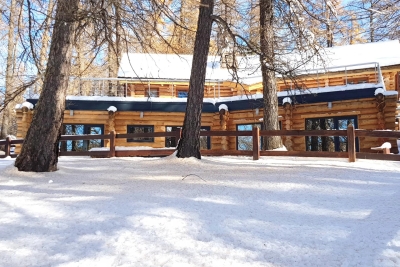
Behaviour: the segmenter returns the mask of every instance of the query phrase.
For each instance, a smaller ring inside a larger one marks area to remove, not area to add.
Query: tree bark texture
[[[15,59],[15,52],[14,54],[15,43],[14,36],[16,12],[16,0],[11,0],[10,7],[10,19],[8,35],[7,55],[6,68],[6,75],[5,80],[6,84],[6,92],[4,101],[7,105],[4,110],[3,114],[0,139],[5,139],[9,133],[10,125],[12,121],[12,116],[13,112],[14,104],[11,100],[14,86],[13,82]]]
[[[45,74],[43,87],[31,124],[24,141],[20,155],[17,158],[15,164],[19,171],[49,172],[57,170],[59,144],[62,128],[66,94],[71,67],[71,48],[74,35],[74,14],[78,9],[79,0],[59,0],[57,6],[55,21],[47,66]]]
[[[260,59],[263,82],[263,101],[264,105],[263,124],[263,129],[268,130],[279,130],[278,107],[278,102],[276,80],[275,74],[273,66],[275,61],[274,54],[274,35],[273,22],[274,18],[273,11],[273,0],[260,0],[260,44],[261,52]],[[269,150],[277,148],[281,146],[281,138],[277,136],[273,136],[269,137],[263,137],[263,150]]]
[[[204,89],[206,73],[207,61],[209,51],[210,39],[213,21],[211,15],[213,14],[214,0],[202,0],[200,4],[197,28],[190,79],[187,103],[181,138],[178,145],[177,157],[181,158],[192,157],[201,158],[200,147],[201,114],[203,105]]]

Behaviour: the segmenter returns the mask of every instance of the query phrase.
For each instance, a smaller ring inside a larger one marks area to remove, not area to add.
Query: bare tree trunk
[[[115,21],[110,19],[111,18],[106,18],[108,29],[106,33],[108,36],[106,37],[108,41],[108,52],[107,56],[108,60],[108,74],[110,78],[116,78],[118,75],[118,69],[120,61],[121,54],[120,50],[121,42],[121,23],[120,4],[118,0],[109,5],[109,9],[110,17],[112,12],[114,12]],[[118,91],[118,82],[109,81],[109,91],[108,95],[117,95]]]
[[[20,154],[17,158],[15,164],[19,171],[26,171],[45,172],[57,170],[59,144],[62,128],[63,117],[65,108],[65,101],[71,67],[71,48],[74,36],[74,14],[78,9],[79,0],[59,0],[58,2],[55,21],[50,50],[44,81],[43,89],[41,93],[31,125],[28,131]]]
[[[263,129],[268,130],[279,130],[278,107],[278,102],[276,80],[274,69],[274,62],[275,62],[273,18],[273,0],[260,0],[260,43],[261,53],[260,58],[263,81],[263,100],[264,104],[263,125]],[[263,150],[269,150],[277,148],[281,146],[281,138],[277,136],[273,136],[269,137],[263,137]]]
[[[333,47],[333,36],[331,24],[330,19],[330,9],[326,7],[326,27],[327,43],[327,47]]]
[[[182,132],[182,136],[179,142],[177,156],[181,158],[192,157],[201,158],[200,149],[201,114],[203,105],[204,89],[206,72],[207,60],[209,50],[212,25],[212,17],[214,5],[214,0],[202,0],[200,4],[199,14],[195,42],[188,95],[186,110]]]
[[[8,103],[3,112],[3,118],[1,128],[1,134],[0,139],[5,139],[9,134],[9,130],[11,122],[12,111],[14,107],[10,101],[12,97],[13,89],[14,85],[13,80],[15,60],[14,48],[15,48],[14,32],[15,28],[16,8],[16,0],[11,0],[10,7],[10,18],[8,36],[7,56],[6,69],[6,86],[5,103]]]
[[[43,73],[45,69],[46,61],[47,57],[47,53],[49,42],[50,29],[52,20],[52,17],[54,5],[54,1],[48,1],[48,6],[46,18],[44,24],[46,28],[45,28],[43,32],[42,43],[40,51],[40,53],[38,71],[38,75],[40,75],[40,79],[38,81],[38,85],[39,91],[42,87],[43,83]],[[40,92],[36,92],[34,93],[38,93]]]

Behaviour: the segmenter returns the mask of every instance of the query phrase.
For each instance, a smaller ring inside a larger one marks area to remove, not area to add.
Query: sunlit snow
[[[25,266],[232,266],[327,266],[331,267],[358,266],[400,266],[400,162],[361,160],[349,164],[346,159],[329,159],[282,157],[263,157],[257,162],[248,157],[204,157],[201,161],[194,159],[181,159],[171,156],[164,158],[127,158],[93,159],[85,157],[60,157],[59,171],[51,173],[19,173],[13,166],[14,159],[0,159],[0,266],[14,267]]]

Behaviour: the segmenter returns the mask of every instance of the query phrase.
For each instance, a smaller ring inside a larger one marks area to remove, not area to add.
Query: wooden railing
[[[260,130],[256,127],[251,131],[201,131],[200,136],[224,136],[228,137],[251,136],[253,144],[251,150],[201,150],[201,154],[205,156],[222,156],[226,155],[237,156],[252,156],[254,160],[258,160],[262,156],[287,156],[310,157],[321,157],[348,158],[350,162],[355,162],[356,158],[369,159],[391,160],[400,161],[400,155],[391,154],[356,152],[356,137],[374,137],[386,139],[400,139],[400,131],[385,131],[355,130],[353,126],[349,125],[347,130],[278,130],[270,131]],[[176,148],[166,149],[130,150],[116,150],[116,139],[139,138],[148,137],[175,137],[177,141],[182,133],[180,131],[170,132],[136,133],[132,134],[117,134],[113,132],[103,135],[62,135],[60,141],[62,142],[66,141],[89,140],[110,140],[109,150],[101,151],[60,151],[60,156],[81,156],[104,157],[152,156],[168,156],[174,152]],[[308,151],[261,151],[259,141],[261,136],[347,136],[347,152]],[[0,146],[5,144],[5,155],[0,156],[2,158],[9,156],[16,158],[17,154],[10,153],[10,145],[23,144],[23,139],[12,140],[8,138],[4,141],[0,141]]]
[[[0,158],[4,158],[10,156],[15,157],[18,155],[16,154],[11,152],[12,145],[21,144],[22,144],[24,140],[22,139],[12,139],[9,137],[8,137],[4,140],[0,140],[0,146],[4,146],[5,155],[0,155]]]

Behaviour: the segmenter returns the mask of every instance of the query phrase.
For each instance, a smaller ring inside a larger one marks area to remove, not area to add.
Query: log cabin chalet
[[[358,129],[381,130],[398,130],[400,79],[400,42],[397,40],[384,42],[335,47],[326,50],[325,68],[310,66],[296,77],[296,82],[278,77],[278,93],[280,126],[282,130],[345,129],[350,122]],[[187,55],[133,54],[126,54],[122,57],[118,78],[88,78],[72,79],[69,86],[64,119],[64,134],[99,134],[113,131],[120,133],[153,132],[173,131],[182,126],[188,92],[192,56]],[[256,58],[237,63],[241,78],[240,83],[233,80],[225,61],[211,55],[208,59],[206,83],[201,125],[203,130],[251,130],[253,126],[261,127],[263,112],[262,89],[262,80],[260,71],[252,66],[252,61],[258,63]],[[309,150],[332,151],[346,151],[346,138],[339,138],[283,137],[283,143],[288,150],[305,151]],[[248,137],[202,137],[202,148],[224,150],[248,149]],[[157,148],[172,147],[176,146],[176,138],[148,138],[117,139],[116,146],[143,146]],[[22,138],[26,135],[34,110],[25,105],[18,105],[16,109],[18,120],[18,138]],[[357,142],[357,151],[370,152],[371,147],[380,145],[385,141],[390,141],[397,153],[396,140],[380,140],[373,138],[360,138]],[[66,142],[61,149],[70,150],[89,149],[97,146],[108,147],[107,141]],[[35,105],[38,99],[36,95],[25,100]]]

